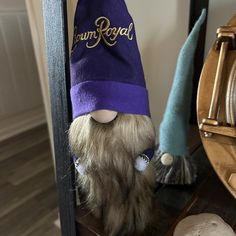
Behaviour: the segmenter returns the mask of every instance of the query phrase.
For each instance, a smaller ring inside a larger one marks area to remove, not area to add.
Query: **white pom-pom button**
[[[174,159],[172,155],[168,153],[164,153],[161,158],[161,163],[166,166],[172,165],[174,160]]]
[[[135,164],[136,171],[137,170],[141,172],[145,171],[145,170],[147,167],[149,163],[141,157],[137,157]]]
[[[79,163],[78,160],[75,162],[75,167],[79,174],[81,175],[85,175],[86,171],[85,165]]]

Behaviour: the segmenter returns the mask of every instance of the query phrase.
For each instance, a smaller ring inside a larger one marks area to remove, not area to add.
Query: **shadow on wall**
[[[153,121],[158,130],[165,108],[172,83],[178,54],[181,47],[187,37],[188,27],[189,6],[187,5],[185,1],[179,1],[175,5],[175,13],[172,17],[171,12],[168,17],[171,23],[165,23],[166,19],[163,20],[163,22],[157,24],[156,32],[152,31],[149,35],[148,39],[143,47],[142,52],[142,56],[147,84],[149,90],[150,102],[151,109]]]
[[[236,14],[236,4],[235,0],[223,0],[225,1],[219,0],[210,0],[209,3],[209,13],[207,25],[208,25],[207,30],[206,45],[205,52],[205,56],[207,55],[210,48],[216,36],[216,30],[219,26],[224,25],[226,24],[231,17],[235,14]]]

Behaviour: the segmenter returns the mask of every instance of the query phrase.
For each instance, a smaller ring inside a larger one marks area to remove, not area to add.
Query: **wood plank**
[[[7,159],[8,158],[21,152],[46,140],[50,140],[48,138],[48,132],[45,126],[40,126],[33,131],[27,132],[16,137],[5,141],[0,144],[0,162]]]
[[[21,165],[33,159],[34,157],[39,155],[50,150],[49,142],[50,141],[46,140],[29,148],[10,157],[0,162],[0,179],[4,179],[5,182],[7,177],[13,174]],[[53,161],[49,160],[50,163],[53,163],[51,162]]]
[[[25,181],[29,179],[52,166],[51,160],[51,154],[49,150],[37,156],[35,156],[29,161],[23,164],[14,171],[7,179],[7,181],[11,183],[13,185],[17,185],[21,184]]]
[[[46,170],[35,176],[22,184],[23,185],[14,186],[8,183],[6,183],[2,186],[1,190],[0,199],[1,204],[0,205],[0,219],[16,209],[17,208],[33,198],[34,198],[39,194],[49,187],[55,185],[54,178],[54,172],[53,167],[51,167]]]
[[[230,225],[236,230],[236,201],[233,196],[229,193],[223,184],[219,179],[215,173],[214,173],[206,182],[197,195],[195,199],[194,203],[188,211],[186,215],[186,216],[189,215],[198,214],[202,212],[207,212],[217,214],[220,216]],[[214,186],[214,188],[211,187]]]
[[[102,235],[103,231],[103,227],[102,223],[91,214],[86,207],[82,206],[81,205],[78,209],[77,207],[76,216],[76,220],[78,224],[77,226],[79,229],[82,225],[82,228],[85,228],[81,231],[86,232],[86,231],[89,233],[90,231],[90,234],[93,233],[92,235]],[[86,230],[84,229],[88,229]],[[83,234],[81,235],[83,236]]]
[[[48,188],[36,197],[35,199],[39,205],[48,210],[48,214],[44,217],[39,219],[30,226],[22,235],[22,236],[39,235],[45,235],[53,230],[53,232],[56,228],[58,230],[55,232],[60,232],[60,229],[54,225],[54,221],[58,218],[58,209],[56,206],[57,200],[57,196],[55,185],[52,186]]]
[[[39,219],[31,225],[28,229],[23,232],[21,236],[44,236],[53,230],[55,232],[50,236],[55,236],[60,235],[60,229],[56,227],[53,223],[53,221],[57,218],[58,214],[58,209],[56,208],[47,212],[49,213],[47,214],[42,218]],[[56,232],[55,230],[56,228]]]
[[[49,199],[54,197],[54,199],[56,194],[54,190],[54,192],[52,192],[46,197],[45,193],[39,194],[37,198],[42,200],[40,205],[37,200],[37,199],[34,198],[21,205],[21,206],[17,208],[9,214],[5,216],[0,218],[0,235],[14,236],[19,235],[24,235],[24,232],[29,232],[30,228],[34,228],[34,223],[39,221],[39,220],[50,216],[52,209],[48,209],[46,204]],[[56,207],[56,201],[54,201],[54,210]],[[48,191],[47,189],[44,191]]]
[[[197,193],[193,196],[192,200],[188,205],[185,210],[184,209],[171,227],[168,232],[165,236],[172,236],[175,228],[179,221],[188,216],[203,213],[211,213],[216,214],[223,218],[236,232],[236,202],[232,195],[228,192],[215,173],[212,173],[206,180]]]
[[[5,146],[10,144],[9,143],[9,142],[11,143],[18,142],[19,139],[24,139],[26,138],[27,140],[27,137],[31,137],[36,136],[40,133],[45,132],[47,132],[47,125],[43,124],[45,125],[41,125],[29,130],[8,139],[0,142],[0,149]],[[46,136],[48,136],[47,134]]]
[[[46,126],[42,126],[3,142],[0,142],[0,153],[4,155],[0,162],[0,185],[1,189],[0,194],[0,235],[13,236],[19,235],[24,236],[29,236],[31,235],[38,236],[44,235],[59,236],[61,231],[54,225],[54,221],[58,218],[57,199],[57,193],[55,183],[54,170],[50,152],[50,146]]]
[[[77,227],[77,229],[81,236],[98,236],[100,235],[95,232],[93,232],[83,225],[78,224]]]
[[[18,112],[15,114],[9,113],[5,113],[9,115],[0,118],[0,142],[6,140],[10,138],[18,135],[36,127],[41,126],[46,124],[45,113],[44,109],[43,104],[38,103],[36,108],[34,105],[31,109],[27,110],[22,110]],[[23,17],[18,23],[22,23],[25,24],[25,17],[27,17],[20,14],[19,17]],[[26,89],[30,89],[29,88],[25,86],[22,83],[22,88]],[[6,105],[10,108],[10,102]],[[16,25],[17,25],[17,21],[15,21]],[[34,78],[34,80],[37,81],[35,77]],[[19,81],[22,78],[18,78]],[[34,75],[31,74],[32,78]],[[9,93],[5,94],[8,96]],[[0,68],[1,72],[2,74],[2,70]],[[4,77],[7,79],[7,76]],[[40,89],[37,91],[40,92]],[[13,24],[14,26],[14,22],[12,22]],[[11,19],[13,19],[12,16]],[[2,92],[1,95],[3,95]],[[34,97],[37,98],[37,96]],[[7,26],[10,27],[12,26]]]
[[[61,234],[60,230],[56,227],[55,226],[53,227],[49,230],[43,233],[45,234],[42,235],[47,236],[61,236]],[[41,236],[40,234],[39,236]]]
[[[55,183],[54,185],[49,186],[49,187],[44,189],[40,194],[35,197],[37,198],[35,198],[39,205],[40,205],[49,210],[54,210],[57,205],[57,191]],[[54,221],[53,222],[54,224]]]

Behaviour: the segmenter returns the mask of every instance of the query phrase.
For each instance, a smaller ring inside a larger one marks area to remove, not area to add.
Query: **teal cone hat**
[[[191,184],[196,178],[196,169],[190,159],[187,148],[187,136],[191,102],[192,92],[192,83],[194,68],[194,57],[197,45],[199,33],[201,26],[205,20],[206,16],[206,11],[204,8],[199,18],[181,49],[179,54],[174,78],[163,119],[160,126],[159,135],[160,142],[158,151],[156,153],[155,162],[157,170],[156,175],[157,182],[168,184]]]

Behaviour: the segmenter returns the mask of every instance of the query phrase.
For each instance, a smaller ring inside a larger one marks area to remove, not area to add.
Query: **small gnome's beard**
[[[150,220],[152,207],[152,200],[155,181],[155,176],[152,161],[144,172],[138,172],[134,167],[134,163],[137,156],[147,149],[155,146],[155,132],[151,121],[149,117],[138,115],[129,115],[119,114],[115,120],[108,124],[101,124],[96,122],[88,115],[77,118],[71,125],[69,135],[71,149],[76,156],[80,158],[80,163],[86,166],[86,175],[78,177],[84,192],[85,192],[89,209],[93,211],[94,215],[102,218],[107,235],[111,236],[120,235],[126,235],[128,232],[141,231],[146,227]]]

